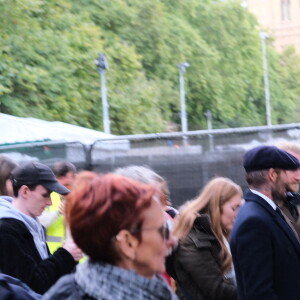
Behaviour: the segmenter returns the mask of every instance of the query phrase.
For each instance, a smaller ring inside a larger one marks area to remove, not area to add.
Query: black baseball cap
[[[31,185],[41,185],[47,189],[52,192],[53,191],[59,194],[65,195],[71,192],[64,186],[58,182],[52,170],[47,166],[41,163],[33,161],[35,162],[29,162],[21,165],[17,167],[12,171],[11,176],[12,183],[14,186]]]
[[[248,172],[263,170],[266,170],[272,168],[276,168],[286,170],[296,170],[300,167],[300,163],[298,159],[289,153],[274,146],[258,146],[246,152],[244,156],[244,167],[247,173]]]

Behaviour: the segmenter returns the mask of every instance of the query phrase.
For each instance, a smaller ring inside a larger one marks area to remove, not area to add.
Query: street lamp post
[[[260,32],[260,36],[262,43],[262,52],[263,60],[264,80],[265,97],[266,107],[266,116],[267,126],[271,126],[272,124],[271,112],[270,99],[269,83],[268,76],[268,65],[266,49],[266,40],[269,36],[269,34],[265,32]]]
[[[108,68],[108,63],[105,54],[101,53],[100,53],[98,58],[95,62],[98,67],[98,71],[101,77],[101,94],[102,102],[103,120],[104,133],[111,134],[110,130],[109,109],[109,105],[107,99],[106,77],[106,71]]]
[[[184,78],[184,73],[186,72],[186,68],[190,66],[189,63],[185,62],[184,63],[180,63],[178,64],[179,70],[180,93],[181,113],[181,129],[183,133],[186,133],[188,130],[187,118],[186,109],[185,95]],[[186,145],[186,136],[184,136],[184,145]]]
[[[208,130],[212,130],[212,114],[210,110],[208,110],[204,113],[207,119],[207,124]],[[209,150],[212,152],[214,149],[214,143],[212,134],[210,134],[208,135],[209,139]]]

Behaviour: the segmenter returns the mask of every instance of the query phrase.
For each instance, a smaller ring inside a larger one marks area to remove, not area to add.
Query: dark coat
[[[263,199],[249,190],[244,195],[246,202],[239,211],[231,236],[231,248],[238,286],[238,299],[257,300],[300,300],[300,245],[295,235],[282,217]]]
[[[76,263],[71,254],[63,248],[59,248],[55,253],[43,261],[34,243],[33,237],[23,222],[16,219],[9,218],[0,219],[0,268],[1,272],[17,278],[24,282],[36,292],[42,294],[48,290],[60,277],[72,271],[75,267]]]
[[[288,193],[288,197],[287,197],[286,201],[284,201],[278,202],[278,206],[280,207],[282,211],[288,219],[291,224],[294,228],[297,233],[299,241],[300,239],[300,194],[298,193]]]
[[[210,226],[210,222],[208,216],[203,216],[197,217],[190,232],[186,238],[180,242],[178,247],[173,254],[171,259],[173,264],[173,269],[168,270],[176,280],[186,299],[199,300],[233,300],[237,298],[236,287],[229,283],[225,282],[221,271],[220,252],[221,246],[213,233]]]
[[[36,300],[41,299],[41,295],[35,293],[25,284],[19,280],[13,277],[4,274],[0,274],[0,299],[3,300]]]
[[[61,278],[57,284],[45,294],[42,298],[42,300],[63,300],[61,299],[68,300],[96,300],[96,299],[90,296],[85,293],[84,292],[76,282],[74,274],[70,274]]]

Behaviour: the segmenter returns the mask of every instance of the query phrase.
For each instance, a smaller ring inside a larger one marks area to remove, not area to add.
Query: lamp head
[[[265,40],[265,39],[269,38],[269,34],[266,32],[260,32],[259,36],[260,34],[260,38]]]

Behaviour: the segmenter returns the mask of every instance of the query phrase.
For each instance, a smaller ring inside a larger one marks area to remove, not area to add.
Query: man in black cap
[[[50,168],[38,162],[29,162],[14,169],[11,177],[13,188],[15,198],[10,202],[0,199],[0,268],[1,272],[20,279],[35,291],[41,294],[47,291],[61,276],[71,272],[74,268],[77,262],[82,256],[81,250],[75,245],[73,241],[68,241],[51,256],[45,240],[45,233],[43,228],[37,218],[47,206],[51,205],[50,193],[53,191],[65,195],[70,191],[58,182]]]
[[[246,171],[246,179],[249,187],[244,196],[246,202],[240,209],[232,231],[230,244],[236,275],[238,290],[238,299],[298,300],[300,293],[300,244],[296,234],[283,217],[274,200],[280,197],[286,197],[289,180],[286,174],[286,170],[297,170],[300,166],[299,160],[292,155],[274,146],[260,146],[246,152],[244,159],[244,167]]]

